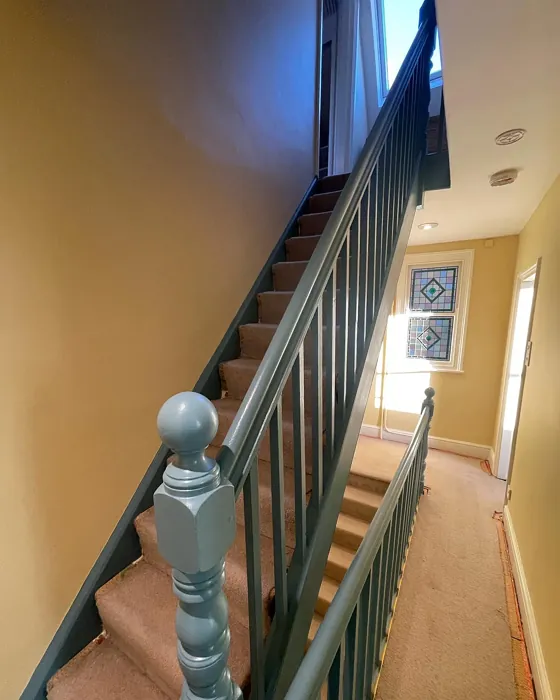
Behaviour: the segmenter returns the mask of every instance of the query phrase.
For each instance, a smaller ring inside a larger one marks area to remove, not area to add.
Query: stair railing
[[[320,697],[321,689],[326,687],[329,700],[359,700],[373,696],[379,674],[391,620],[396,602],[420,497],[423,492],[429,429],[434,410],[434,389],[428,388],[422,407],[422,413],[413,436],[378,510],[354,558],[339,587],[286,695],[284,700],[307,700]]]
[[[419,170],[426,150],[426,127],[428,119],[430,59],[435,45],[435,9],[433,0],[425,0],[420,12],[420,28],[272,340],[226,436],[215,463],[203,455],[203,443],[211,438],[207,415],[199,426],[197,412],[189,414],[190,399],[176,399],[172,406],[173,422],[188,434],[195,448],[173,431],[162,430],[162,441],[172,448],[178,443],[184,453],[167,468],[164,483],[154,498],[159,540],[169,539],[165,556],[174,568],[174,589],[181,602],[177,622],[180,661],[190,698],[215,697],[217,683],[224,698],[236,697],[240,690],[232,684],[226,667],[229,642],[226,605],[221,592],[223,559],[235,533],[235,517],[227,528],[223,518],[230,518],[234,501],[242,492],[246,543],[251,679],[251,699],[283,698],[304,654],[306,638],[332,538],[375,367],[395,291],[420,190]],[[265,441],[270,451],[274,558],[274,620],[265,643],[261,571],[258,457]],[[295,499],[295,548],[288,567],[290,550],[286,545],[284,497],[284,464],[293,468]],[[225,530],[213,538],[200,536],[196,500],[204,490],[206,501],[215,503],[216,523],[202,519],[206,526]],[[288,441],[283,445],[283,396],[290,390],[293,407]],[[203,613],[208,615],[204,636],[193,637],[186,620],[199,620]],[[307,504],[306,465],[311,469],[311,497]],[[224,513],[217,512],[221,500],[210,496],[218,488],[222,492]],[[208,479],[201,492],[195,482]],[[191,608],[196,601],[207,607]],[[215,577],[207,581],[210,569]]]

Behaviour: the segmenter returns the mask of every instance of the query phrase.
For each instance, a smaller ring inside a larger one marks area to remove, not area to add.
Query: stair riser
[[[378,494],[382,496],[386,493],[389,483],[385,481],[374,478],[363,476],[350,472],[348,483],[349,485],[366,490],[370,492]]]
[[[361,543],[363,538],[357,533],[336,528],[333,539],[333,541],[341,546],[351,550],[357,551]]]
[[[316,602],[315,611],[320,615],[324,617],[328,610],[331,601],[324,599],[319,596]]]
[[[220,369],[223,390],[227,392],[227,397],[242,401],[256,373],[249,368],[233,369],[225,363]],[[306,369],[304,373],[304,411],[307,416],[311,416],[313,412],[313,406],[309,397],[312,397],[312,377],[311,370]],[[282,406],[285,411],[291,412],[293,408],[293,388],[291,378],[285,386],[282,396]],[[323,406],[323,412],[325,416],[325,406]]]
[[[299,236],[309,236],[320,235],[323,231],[330,217],[330,211],[318,214],[311,214],[300,217],[299,222]]]
[[[284,465],[292,469],[294,465],[293,454],[293,432],[291,424],[284,423],[283,438],[283,448]],[[225,438],[233,420],[233,416],[229,414],[221,414],[218,409],[219,417],[219,426],[217,434],[213,442],[214,445],[221,445]],[[305,454],[306,464],[306,471],[310,474],[312,467],[311,427],[308,422],[306,426]],[[259,459],[267,462],[271,462],[270,449],[270,439],[269,430],[267,430],[263,438],[259,452]]]
[[[361,519],[367,522],[371,522],[377,511],[377,508],[371,505],[344,497],[341,511],[347,514]]]
[[[310,213],[332,212],[340,196],[340,192],[330,192],[328,193],[323,193],[312,196],[310,200],[309,207]]]
[[[260,295],[259,300],[259,322],[269,324],[279,324],[294,294],[290,292],[276,295],[272,294]],[[337,304],[337,319],[339,322],[343,311],[342,303]]]
[[[288,261],[308,261],[311,257],[321,237],[315,237],[295,237],[286,241],[286,252]]]
[[[344,187],[348,179],[348,174],[340,174],[338,175],[333,175],[323,178],[319,180],[317,189],[319,193],[333,192],[342,190]]]
[[[264,325],[257,324],[250,326],[243,326],[239,328],[241,351],[241,356],[253,359],[262,360],[271,342],[276,326],[272,332],[269,327]],[[304,342],[304,361],[306,366],[310,367],[312,363],[313,351],[312,339],[309,333]]]
[[[289,264],[280,264],[273,266],[273,274],[274,288],[276,291],[287,292],[294,291],[302,277],[307,265],[307,261],[297,261]],[[342,269],[340,259],[337,268],[337,276],[340,280],[340,276]]]
[[[339,562],[328,560],[325,569],[325,575],[339,582],[341,582],[343,578],[347,571],[347,568]]]
[[[259,314],[259,320],[261,323],[274,324],[279,324],[292,298],[293,293],[279,295],[271,294],[263,294],[258,296]]]

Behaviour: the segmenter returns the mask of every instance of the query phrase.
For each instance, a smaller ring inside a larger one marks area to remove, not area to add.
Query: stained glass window
[[[453,317],[447,316],[436,316],[434,317],[413,317],[409,319],[407,357],[412,358],[424,358],[445,361],[451,360],[451,345],[453,326]]]
[[[440,312],[455,312],[457,284],[458,280],[458,266],[452,266],[446,267],[416,268],[412,270],[410,298],[410,310],[415,311]]]

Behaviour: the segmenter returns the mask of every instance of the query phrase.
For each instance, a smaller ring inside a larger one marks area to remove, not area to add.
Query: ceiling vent
[[[491,187],[497,187],[512,184],[517,179],[519,171],[513,167],[512,169],[508,169],[502,170],[492,174],[489,179]]]
[[[505,131],[499,134],[495,139],[495,144],[502,146],[506,145],[510,145],[519,141],[523,138],[526,133],[526,130],[522,128],[517,128]]]

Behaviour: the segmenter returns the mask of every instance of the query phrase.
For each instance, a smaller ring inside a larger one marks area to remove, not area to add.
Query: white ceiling
[[[437,4],[440,31],[451,172],[451,189],[426,193],[424,209],[417,211],[410,242],[415,244],[502,236],[519,233],[560,171],[560,0],[439,0]],[[491,188],[487,180],[492,172],[511,167],[520,168],[518,180],[510,186]],[[522,141],[510,146],[496,146],[493,139],[501,132],[516,127],[526,128],[527,133]],[[418,230],[418,223],[439,222],[438,228],[427,231]]]

